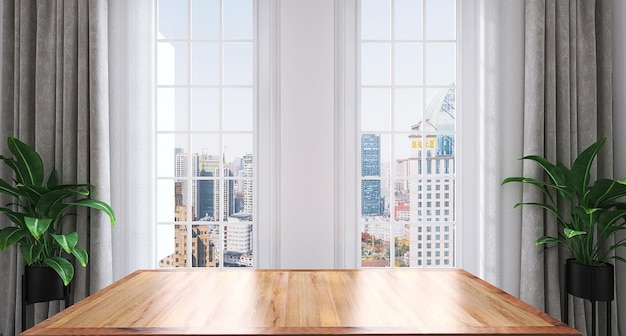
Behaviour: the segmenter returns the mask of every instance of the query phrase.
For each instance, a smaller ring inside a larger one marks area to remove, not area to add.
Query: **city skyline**
[[[366,267],[388,267],[392,265],[399,267],[454,267],[454,242],[455,180],[454,175],[456,102],[455,87],[441,89],[433,95],[424,112],[423,119],[411,126],[412,133],[400,135],[405,140],[404,145],[410,148],[409,156],[396,158],[394,162],[384,161],[381,156],[381,134],[365,133],[361,136],[361,218],[362,223],[361,242],[361,266]],[[375,208],[377,198],[384,208],[380,209]]]
[[[252,224],[243,224],[243,222],[252,222],[252,204],[253,184],[251,180],[253,169],[252,154],[247,154],[230,162],[225,161],[225,155],[210,154],[203,150],[199,153],[186,153],[183,148],[175,148],[174,200],[175,204],[173,218],[174,222],[182,222],[186,224],[175,224],[173,230],[174,247],[172,252],[158,260],[159,267],[187,267],[191,257],[192,267],[218,267],[222,265],[230,267],[253,267],[253,245]],[[216,224],[194,224],[199,222],[207,222]],[[189,246],[191,253],[188,257]]]

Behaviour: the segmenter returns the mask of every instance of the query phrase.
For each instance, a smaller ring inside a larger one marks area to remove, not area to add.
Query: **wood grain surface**
[[[301,335],[323,334],[386,335],[455,335],[470,334],[493,335],[581,335],[577,331],[465,271],[457,269],[441,270],[405,269],[317,270],[188,270],[144,270],[135,272],[28,330],[22,335]]]

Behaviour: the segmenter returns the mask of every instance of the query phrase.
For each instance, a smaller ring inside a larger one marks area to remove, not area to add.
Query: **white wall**
[[[614,93],[613,97],[614,137],[614,153],[615,157],[614,168],[615,177],[618,178],[626,177],[626,132],[623,131],[626,126],[626,22],[623,17],[626,17],[626,3],[621,0],[613,0],[612,22],[613,24],[613,65],[614,69],[613,78],[613,89]],[[616,267],[617,279],[621,280],[616,283],[618,307],[620,307],[618,320],[621,324],[622,335],[626,333],[626,280],[626,264],[617,262]],[[626,259],[626,253],[623,248],[619,254]],[[620,236],[626,237],[626,233]]]
[[[279,152],[280,168],[280,237],[279,268],[334,268],[334,203],[334,124],[334,0],[289,0],[280,2],[279,88],[280,148]]]

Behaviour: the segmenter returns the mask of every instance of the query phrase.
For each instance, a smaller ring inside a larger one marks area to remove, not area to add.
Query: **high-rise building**
[[[203,153],[198,156],[198,168],[199,170],[197,174],[200,178],[197,182],[197,192],[196,196],[197,202],[197,211],[195,214],[194,220],[210,220],[212,221],[216,219],[218,209],[218,201],[216,197],[219,193],[218,186],[214,178],[219,171],[219,156]]]
[[[224,261],[225,266],[252,267],[252,225],[244,224],[228,224],[224,226]]]
[[[192,254],[191,258],[193,267],[216,267],[218,264],[218,259],[216,253],[214,244],[210,238],[213,234],[210,231],[209,225],[194,225],[191,234],[191,250]],[[159,267],[187,267],[187,248],[188,242],[187,225],[175,225],[175,244],[174,253],[164,258],[159,261]]]
[[[251,215],[253,214],[253,179],[252,181],[253,173],[253,158],[252,154],[245,154],[243,160],[243,209],[243,213]]]
[[[412,247],[410,251],[409,263],[416,266],[437,267],[448,267],[453,266],[454,259],[455,181],[454,175],[455,159],[455,88],[440,89],[434,96],[425,110],[424,119],[412,127],[414,133],[409,138],[412,153],[408,159],[409,167],[407,171],[410,186],[417,186],[417,192],[411,192],[409,199],[410,208],[409,215],[410,221],[421,223],[415,229],[410,231],[410,243]],[[406,209],[405,202],[396,205]]]
[[[380,179],[381,173],[381,150],[380,135],[376,134],[363,134],[361,137],[361,177],[371,177],[371,179],[361,179],[361,216],[375,216],[383,214],[384,205],[381,196],[381,183]]]
[[[177,148],[175,152],[175,201],[177,207],[191,207],[192,214],[196,214],[197,196],[197,181],[191,181],[191,193],[189,189],[190,185],[188,178],[197,176],[198,170],[198,154],[193,154],[190,156],[179,148]],[[191,203],[189,198],[191,194]]]

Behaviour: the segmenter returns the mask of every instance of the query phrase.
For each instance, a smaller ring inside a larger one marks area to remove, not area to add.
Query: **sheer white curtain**
[[[111,132],[111,165],[112,205],[118,217],[118,224],[113,231],[112,247],[113,251],[113,279],[116,280],[137,269],[153,267],[154,233],[154,188],[153,167],[154,143],[153,128],[154,116],[153,109],[154,101],[153,90],[154,72],[153,53],[155,6],[153,0],[109,0],[109,60]]]
[[[524,2],[517,0],[477,0],[476,8],[477,40],[477,49],[475,65],[476,71],[475,77],[478,97],[476,113],[478,128],[475,132],[479,146],[479,156],[476,162],[479,178],[476,186],[479,191],[477,221],[477,245],[478,263],[476,274],[514,295],[519,296],[520,274],[520,263],[521,219],[519,211],[511,209],[519,199],[522,190],[513,186],[501,187],[501,181],[506,177],[521,173],[521,165],[518,159],[522,156],[523,93],[524,31]]]

